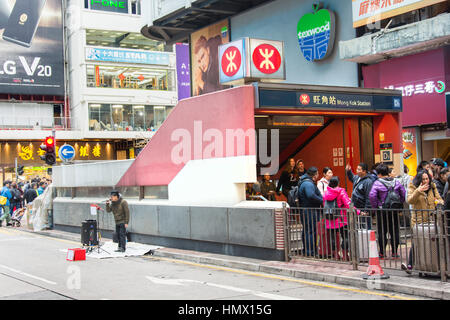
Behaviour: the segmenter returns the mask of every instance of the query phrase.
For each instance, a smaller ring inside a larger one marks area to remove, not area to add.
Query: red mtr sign
[[[257,69],[261,72],[265,74],[272,74],[278,71],[281,67],[282,59],[279,51],[273,46],[269,44],[262,44],[254,49],[252,57],[253,63]]]
[[[227,76],[229,77],[233,77],[239,70],[241,66],[242,61],[242,57],[240,52],[239,49],[234,46],[230,46],[224,53],[222,57],[221,65],[223,73]]]

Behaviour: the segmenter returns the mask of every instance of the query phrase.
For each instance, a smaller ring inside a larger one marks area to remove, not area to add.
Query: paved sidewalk
[[[245,270],[253,272],[259,272],[302,279],[347,285],[360,288],[374,290],[380,290],[425,297],[429,298],[450,300],[450,282],[442,283],[439,278],[419,278],[417,274],[409,275],[401,271],[387,269],[383,270],[390,275],[390,278],[385,280],[371,281],[363,280],[362,275],[367,271],[367,267],[361,267],[357,270],[353,270],[352,266],[347,264],[319,261],[304,259],[296,259],[289,262],[269,261],[202,252],[169,248],[160,248],[154,252],[154,256],[175,259],[197,263]],[[79,242],[81,238],[79,234],[72,233],[56,230],[46,230],[36,233],[41,235]],[[29,232],[32,231],[22,227],[18,230]]]

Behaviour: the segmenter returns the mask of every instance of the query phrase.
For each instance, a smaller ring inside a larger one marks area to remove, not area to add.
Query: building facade
[[[353,1],[353,25],[357,35],[355,39],[339,42],[341,59],[360,63],[361,85],[367,88],[388,88],[402,90],[404,109],[402,117],[403,158],[411,173],[415,173],[418,163],[424,160],[428,161],[433,158],[441,158],[445,161],[450,162],[450,133],[447,129],[446,104],[446,95],[449,91],[450,81],[450,14],[448,1],[405,1],[397,3],[383,0],[377,7],[374,1]]]
[[[135,143],[151,138],[154,133],[162,124],[177,102],[176,71],[176,61],[173,46],[167,46],[160,42],[148,39],[139,34],[144,23],[142,1],[131,0],[129,1],[119,1],[117,6],[99,1],[68,1],[67,18],[69,61],[69,69],[72,127],[75,131],[79,131],[83,139],[106,141],[115,145],[115,159],[133,158]]]

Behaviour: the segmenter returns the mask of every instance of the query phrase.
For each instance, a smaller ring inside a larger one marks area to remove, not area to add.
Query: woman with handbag
[[[432,181],[432,177],[428,170],[424,169],[419,171],[408,188],[407,202],[412,205],[411,220],[411,228],[413,231],[416,224],[429,224],[434,221],[432,214],[438,204],[443,204],[443,201],[437,190],[436,186]],[[402,263],[401,267],[406,273],[411,274],[414,263],[414,245],[412,245],[409,253],[408,264]]]

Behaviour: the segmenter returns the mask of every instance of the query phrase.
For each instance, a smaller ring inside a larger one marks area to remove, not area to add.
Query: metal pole
[[[444,231],[445,226],[444,222],[445,220],[444,215],[444,211],[443,211],[441,206],[438,206],[436,213],[437,215],[437,236],[439,243],[438,242],[439,248],[439,261],[440,267],[441,279],[442,283],[447,281],[446,264],[445,240],[445,229]]]
[[[357,233],[356,235],[357,230],[355,227],[355,211],[353,203],[351,203],[348,211],[349,221],[349,230],[350,250],[351,258],[353,269],[354,270],[358,270],[357,252],[357,246],[356,241]]]
[[[287,211],[286,204],[284,201],[282,204],[283,225],[284,234],[285,252],[285,261],[288,262],[289,262],[290,242],[289,227],[287,219]]]
[[[16,184],[18,181],[18,169],[17,156],[15,159],[15,170],[16,180]]]

